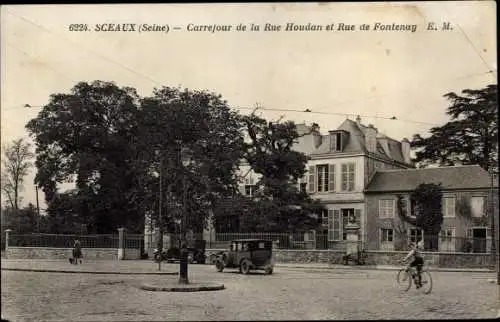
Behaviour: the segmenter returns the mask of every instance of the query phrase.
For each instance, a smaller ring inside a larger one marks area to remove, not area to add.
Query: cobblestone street
[[[491,273],[433,272],[434,284],[433,293],[425,295],[412,288],[408,293],[401,293],[395,285],[395,271],[387,271],[344,269],[314,269],[277,267],[275,273],[270,276],[257,273],[245,276],[233,271],[216,272],[213,266],[205,265],[190,265],[190,279],[194,282],[215,282],[224,284],[227,288],[221,291],[186,293],[152,292],[137,289],[141,283],[151,284],[177,280],[177,276],[103,275],[2,271],[2,316],[12,321],[43,320],[77,321],[162,320],[267,320],[338,319],[426,319],[491,318],[497,316],[497,286],[487,281],[495,275]],[[178,271],[178,264],[165,264],[165,270]]]

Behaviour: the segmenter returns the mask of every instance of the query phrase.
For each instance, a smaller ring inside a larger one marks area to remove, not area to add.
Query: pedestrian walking
[[[82,262],[82,257],[81,244],[78,238],[76,238],[75,242],[74,240],[73,251],[73,264],[77,265],[78,264],[78,260],[80,260],[80,265]]]

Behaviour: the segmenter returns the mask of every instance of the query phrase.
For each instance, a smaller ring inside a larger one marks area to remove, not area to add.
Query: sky
[[[66,93],[80,81],[102,80],[136,88],[140,95],[150,95],[155,87],[169,86],[212,91],[221,94],[231,105],[246,115],[258,104],[262,116],[269,120],[281,117],[300,123],[319,123],[322,133],[337,128],[347,116],[353,120],[359,114],[364,124],[374,124],[381,132],[395,139],[410,138],[417,133],[425,136],[431,127],[442,124],[449,120],[445,112],[450,103],[442,96],[449,92],[460,93],[464,88],[479,89],[496,82],[496,3],[492,1],[371,3],[199,4],[61,5],[10,5],[1,7],[1,144],[29,135],[24,127],[49,100],[51,93]],[[169,32],[99,32],[94,29],[103,23],[169,26]],[[372,30],[377,21],[383,25],[401,24],[417,25],[416,32]],[[23,194],[24,204],[35,201],[34,169],[27,178]],[[232,25],[229,32],[207,32],[187,31],[194,25]],[[283,31],[288,23],[322,25],[322,31]],[[90,30],[82,32],[68,30],[71,24],[86,24]],[[336,31],[340,23],[355,26],[355,30]],[[263,31],[266,24],[282,26],[280,31]],[[268,108],[303,111],[308,109],[315,113],[264,110]],[[435,23],[439,30],[426,30],[429,23]],[[238,24],[246,25],[247,31],[235,31]],[[441,30],[442,24],[450,22],[451,30]],[[250,31],[251,24],[260,26],[260,31]],[[371,30],[361,31],[360,24],[367,24]],[[334,32],[325,29],[334,23]],[[41,209],[45,205],[41,194]]]

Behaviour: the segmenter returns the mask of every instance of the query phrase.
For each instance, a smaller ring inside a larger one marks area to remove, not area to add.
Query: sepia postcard
[[[188,321],[469,319],[500,317],[498,178],[497,9],[494,1],[363,2],[7,5],[1,5],[1,283],[2,321]]]

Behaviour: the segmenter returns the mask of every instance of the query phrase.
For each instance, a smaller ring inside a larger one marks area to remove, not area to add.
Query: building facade
[[[362,241],[366,239],[366,218],[364,190],[372,175],[379,169],[406,169],[412,167],[410,159],[410,145],[407,139],[400,142],[390,138],[381,133],[372,125],[363,125],[359,116],[356,121],[346,119],[338,128],[323,135],[305,124],[297,124],[297,130],[300,136],[293,149],[303,153],[310,157],[306,167],[307,171],[304,177],[299,179],[299,188],[309,193],[311,197],[321,201],[327,210],[321,215],[322,221],[322,228],[304,233],[304,240],[314,243],[316,248],[326,248],[333,249],[341,246],[346,237],[344,229],[350,217],[354,217],[356,222],[361,226],[359,237]],[[260,177],[247,166],[243,165],[239,172],[242,178],[240,186],[241,193],[247,196],[251,196]]]
[[[399,196],[408,204],[411,191],[416,189],[419,184],[426,183],[442,184],[443,190],[442,208],[443,212],[443,221],[438,239],[437,250],[444,252],[468,252],[485,253],[491,251],[492,235],[492,218],[498,217],[498,181],[492,178],[489,173],[477,165],[471,166],[459,166],[404,170],[389,170],[377,171],[368,184],[365,190],[365,199],[367,215],[366,230],[368,234],[366,242],[367,248],[371,250],[405,250],[409,242],[414,242],[420,239],[426,244],[424,233],[397,217],[396,202]]]

